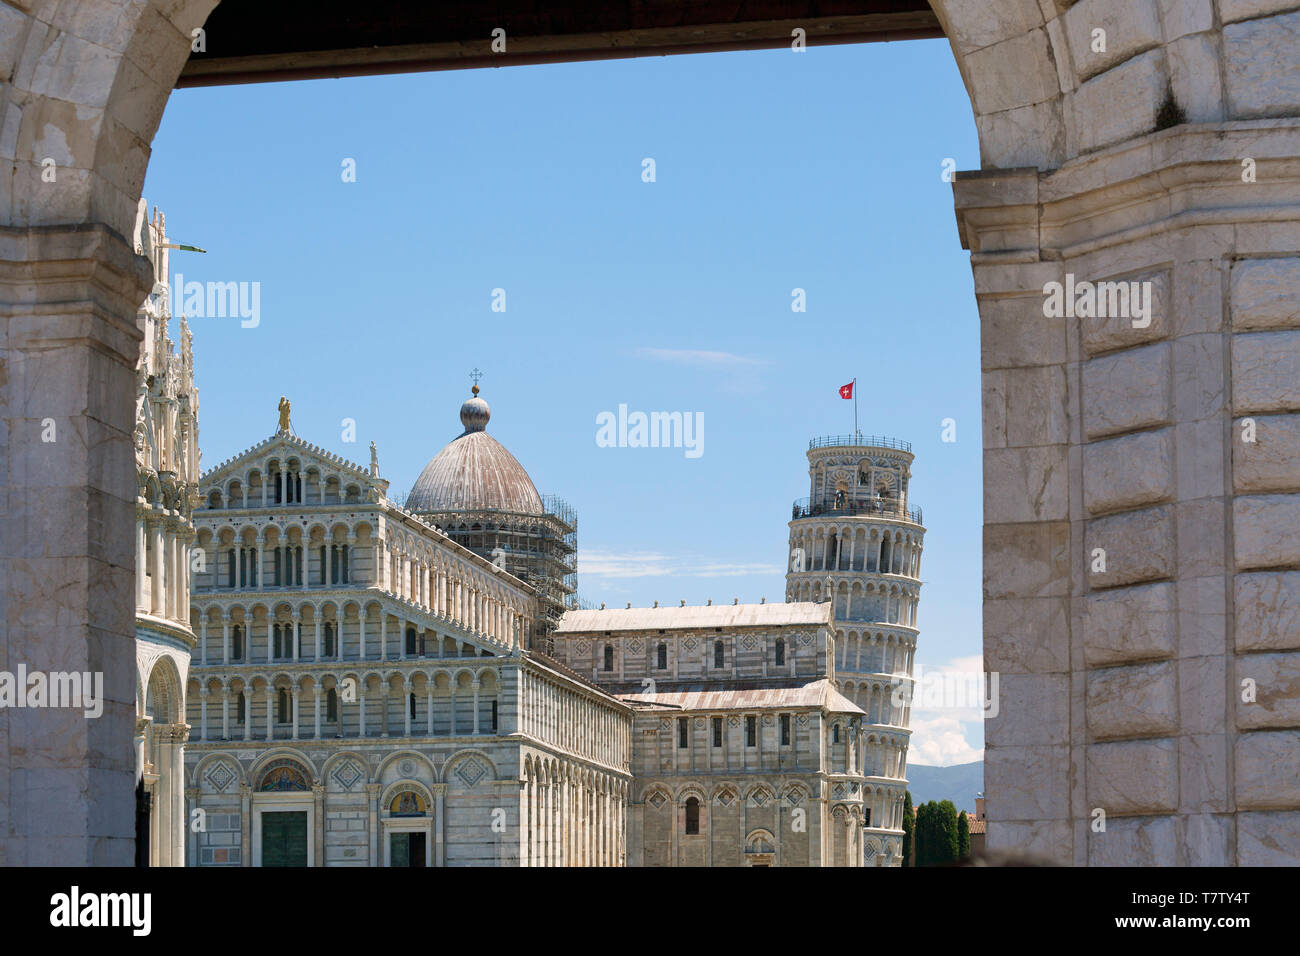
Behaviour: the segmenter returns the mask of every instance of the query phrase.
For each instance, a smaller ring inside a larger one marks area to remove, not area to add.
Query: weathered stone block
[[[1010,852],[1019,857],[1026,857],[1052,865],[1061,866],[1071,866],[1072,827],[1068,820],[1050,820],[1033,822],[989,822],[986,845],[989,850]]]
[[[1158,343],[1090,360],[1083,365],[1083,413],[1085,433],[1094,438],[1153,425],[1166,424],[1170,419],[1170,349],[1168,343]]]
[[[1062,18],[1070,53],[1080,79],[1087,79],[1161,43],[1162,33],[1155,3],[1150,0],[1082,0],[1067,11]],[[1103,30],[1104,49],[1094,51],[1094,30]]]
[[[984,596],[986,600],[1004,597],[1034,598],[1067,595],[1070,589],[1070,570],[1069,551],[1070,527],[1067,522],[1044,522],[1033,524],[984,525]]]
[[[1065,597],[1032,599],[1009,598],[985,601],[983,607],[984,656],[986,670],[1002,672],[1047,673],[1068,671],[1070,667],[1069,636]]]
[[[1154,129],[1157,113],[1166,89],[1165,55],[1163,49],[1152,49],[1090,79],[1068,96],[1080,153],[1085,153],[1147,133]]]
[[[1087,676],[1086,711],[1088,731],[1094,739],[1165,735],[1173,733],[1177,727],[1177,685],[1173,662],[1113,667],[1089,672]]]
[[[1294,115],[1300,107],[1300,60],[1294,53],[1300,45],[1300,12],[1228,24],[1222,30],[1225,80],[1231,119]]]
[[[1039,28],[970,53],[967,58],[967,67],[973,83],[971,93],[976,112],[982,114],[1004,111],[1048,100],[1059,94],[1059,82],[1053,68],[1046,31]]]
[[[1234,817],[1227,814],[1189,814],[1182,817],[1184,858],[1183,865],[1194,867],[1222,867],[1234,865],[1233,848]]]
[[[986,778],[999,781],[998,796],[987,804],[990,820],[1005,821],[1026,821],[1067,820],[1069,816],[1069,785],[1070,767],[1068,747],[1064,745],[989,748],[985,755]]]
[[[1300,856],[1300,812],[1255,812],[1237,814],[1237,850],[1236,865],[1241,866],[1283,866],[1294,867]]]
[[[1257,412],[1285,412],[1300,408],[1300,331],[1237,333],[1232,338],[1233,411],[1238,414]]]
[[[1137,583],[1171,577],[1175,570],[1174,513],[1171,505],[1093,519],[1087,522],[1084,557],[1088,583],[1095,588]],[[1100,566],[1104,556],[1104,570],[1091,570]]]
[[[1043,314],[1044,298],[1040,295],[1014,297],[981,297],[979,303],[981,347],[981,365],[983,369],[1062,365],[1067,359],[1065,317],[1048,317]]]
[[[1068,469],[1066,445],[1031,448],[987,449],[984,453],[984,520],[989,523],[1032,522],[1068,518]]]
[[[1178,797],[1178,764],[1176,741],[1166,738],[1157,740],[1122,741],[1087,745],[1087,800],[1090,808],[1099,807],[1105,809],[1108,816],[1147,813],[1167,813],[1176,810]]]
[[[1236,658],[1235,698],[1237,727],[1247,729],[1300,726],[1300,654],[1292,653],[1252,654]],[[1253,681],[1254,700],[1248,701],[1243,698],[1248,696],[1245,681]]]
[[[1286,567],[1300,565],[1300,495],[1258,495],[1237,497],[1233,503],[1234,545],[1236,567],[1240,570],[1271,567]]]
[[[1178,864],[1177,855],[1176,818],[1169,816],[1108,818],[1105,832],[1088,832],[1088,866],[1151,866],[1172,867]]]
[[[1235,763],[1235,793],[1237,806],[1242,809],[1290,809],[1300,805],[1300,731],[1259,731],[1241,734],[1234,749]]]
[[[1084,504],[1089,513],[1096,514],[1147,504],[1160,503],[1173,495],[1174,485],[1173,430],[1164,429],[1089,443],[1083,447],[1083,486]]]
[[[1147,343],[1168,337],[1173,327],[1169,270],[1097,279],[1098,284],[1112,282],[1121,287],[1136,283],[1149,283],[1140,294],[1150,309],[1149,324],[1144,328],[1134,327],[1131,296],[1129,309],[1125,309],[1121,300],[1119,309],[1111,309],[1107,292],[1107,313],[1118,312],[1104,317],[1081,317],[1079,321],[1084,349],[1091,356]]]
[[[1239,331],[1281,329],[1300,327],[1300,305],[1294,292],[1300,285],[1300,258],[1295,257],[1240,260],[1234,263],[1231,270],[1230,295],[1232,328]]]
[[[1300,571],[1262,572],[1236,575],[1234,581],[1235,640],[1237,649],[1243,651],[1300,649]]]
[[[1069,678],[1065,674],[1033,675],[1002,673],[999,680],[996,716],[984,720],[986,745],[994,747],[1030,746],[1048,744],[1065,744],[1069,738]]]
[[[1240,418],[1233,422],[1230,439],[1233,459],[1233,488],[1239,493],[1300,490],[1300,415],[1265,415]]]
[[[1174,584],[1166,583],[1096,592],[1085,597],[1083,626],[1085,662],[1090,666],[1096,666],[1169,657],[1175,653],[1176,640]]]
[[[1184,812],[1219,811],[1228,810],[1228,763],[1226,738],[1223,733],[1191,735],[1179,737],[1179,771],[1180,809]]]

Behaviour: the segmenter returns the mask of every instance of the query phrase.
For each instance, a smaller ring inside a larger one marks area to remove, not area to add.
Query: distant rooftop
[[[830,603],[793,602],[791,603],[669,606],[663,607],[596,610],[571,610],[564,613],[556,629],[555,634],[617,631],[794,625],[828,625],[830,620]]]
[[[798,686],[732,689],[729,682],[715,682],[690,684],[682,689],[665,692],[622,694],[617,695],[622,702],[635,706],[655,706],[692,711],[747,710],[762,708],[782,708],[823,707],[831,712],[865,715],[862,709],[844,696],[826,679],[818,679]]]

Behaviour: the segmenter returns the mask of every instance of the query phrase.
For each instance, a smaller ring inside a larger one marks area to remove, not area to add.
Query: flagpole
[[[858,435],[858,412],[857,403],[856,378],[853,381],[854,411],[855,429],[854,427],[855,441]]]

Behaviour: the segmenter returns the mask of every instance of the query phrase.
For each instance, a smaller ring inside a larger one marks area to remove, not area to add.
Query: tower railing
[[[912,446],[910,442],[883,436],[870,436],[859,433],[854,434],[822,436],[812,438],[809,443],[809,449],[840,446],[867,447],[879,447],[899,450],[912,453]]]
[[[845,495],[825,500],[814,500],[807,497],[795,500],[792,507],[792,520],[824,516],[875,516],[904,519],[917,524],[923,524],[921,507],[906,507],[903,501],[896,497],[855,496]]]

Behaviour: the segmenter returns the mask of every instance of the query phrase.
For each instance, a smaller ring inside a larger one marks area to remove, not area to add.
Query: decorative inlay
[[[800,714],[798,717],[798,722],[800,726],[806,726],[809,722],[810,717],[806,714]]]
[[[633,638],[629,645],[631,653],[639,655],[644,652],[644,641],[640,638]]]
[[[224,792],[229,785],[237,778],[234,772],[223,762],[217,762],[208,772],[205,778],[212,789],[217,792]]]
[[[803,801],[803,791],[796,787],[791,787],[786,791],[785,798],[792,806],[798,806]]]
[[[869,860],[873,859],[877,852],[875,845],[872,843],[868,842],[864,850],[865,859]]]
[[[697,646],[697,641],[692,637],[688,637],[683,643],[683,645],[688,652],[694,650]]]
[[[757,807],[763,807],[771,798],[771,794],[763,788],[759,788],[752,793],[750,799],[751,805]]]
[[[408,777],[412,776],[415,770],[415,765],[413,761],[409,759],[401,761],[400,770],[403,775]]]
[[[332,774],[333,779],[344,791],[350,791],[363,776],[361,768],[353,761],[348,760],[341,763]]]
[[[665,795],[660,791],[656,791],[647,799],[654,809],[659,809],[666,803],[667,799]]]
[[[752,650],[756,648],[758,643],[757,637],[751,634],[745,637],[742,641],[742,646],[747,650]]]
[[[473,758],[468,758],[459,764],[456,771],[457,776],[463,781],[468,788],[473,788],[484,776],[487,772],[487,768],[480,762]]]
[[[729,807],[736,797],[735,792],[729,789],[724,789],[717,794],[715,798],[717,803],[724,807]]]
[[[730,727],[738,727],[740,722],[739,717],[730,717],[728,723]]]

